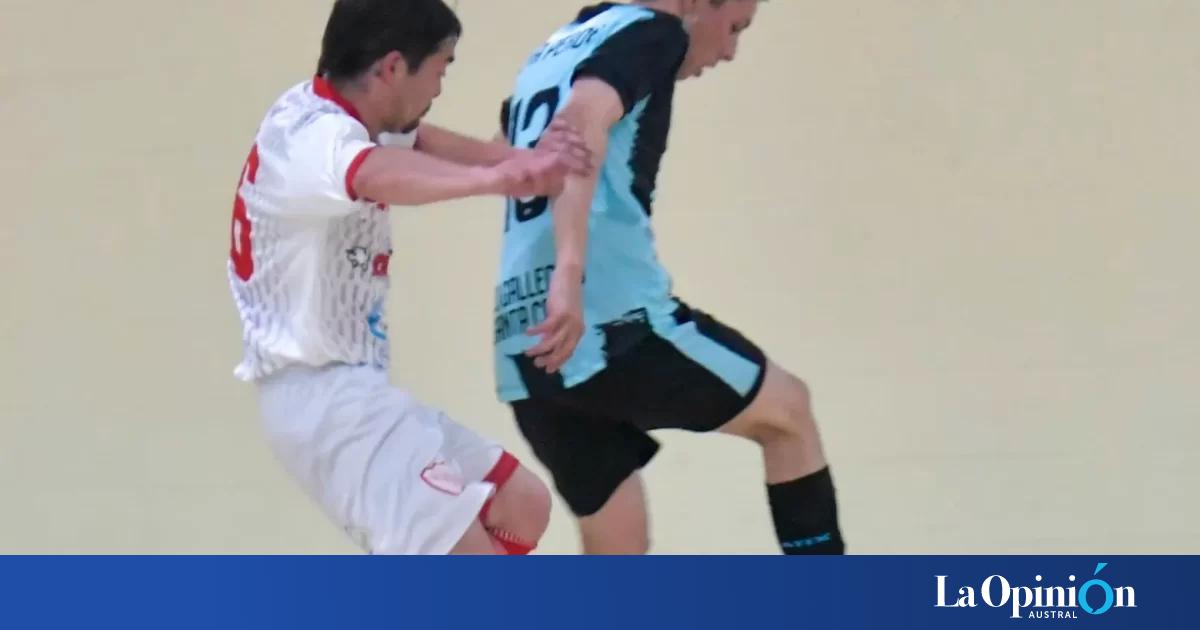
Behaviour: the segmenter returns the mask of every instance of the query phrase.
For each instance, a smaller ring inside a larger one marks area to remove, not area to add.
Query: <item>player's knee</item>
[[[774,402],[755,425],[749,437],[759,443],[764,445],[784,440],[806,439],[815,429],[812,408],[812,392],[804,381],[786,372],[780,371],[778,386],[773,393],[775,398]]]
[[[532,543],[536,543],[542,536],[548,527],[551,508],[551,496],[547,487],[535,474],[523,467],[518,467],[511,476],[498,490],[486,525],[506,530]]]
[[[545,532],[549,524],[551,509],[551,494],[545,483],[528,469],[520,468],[517,474],[521,479],[518,492],[520,497],[518,501],[519,508],[525,515],[530,531],[534,533],[533,539],[540,539]]]

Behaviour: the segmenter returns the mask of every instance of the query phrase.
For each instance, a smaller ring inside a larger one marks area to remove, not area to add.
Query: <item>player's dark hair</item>
[[[333,80],[347,80],[357,78],[378,60],[393,51],[399,52],[406,61],[411,72],[416,72],[447,38],[461,36],[462,26],[452,9],[441,0],[336,0],[326,26],[317,73]]]

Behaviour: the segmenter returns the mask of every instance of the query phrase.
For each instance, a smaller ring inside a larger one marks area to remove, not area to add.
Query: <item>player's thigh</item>
[[[442,453],[456,461],[467,479],[492,483],[495,487],[494,496],[481,516],[485,527],[499,527],[526,540],[536,541],[542,536],[549,522],[551,499],[545,483],[496,442],[443,414],[440,422],[446,439]]]
[[[635,472],[619,485],[599,511],[578,521],[585,554],[597,555],[626,555],[647,553],[650,545],[648,519],[644,489],[640,473]]]
[[[705,313],[684,306],[687,322],[667,334],[673,348],[688,359],[674,359],[682,384],[675,385],[668,399],[670,407],[661,416],[676,427],[697,430],[714,430],[751,439],[764,446],[775,446],[785,443],[800,443],[803,449],[802,460],[821,462],[820,442],[811,404],[811,392],[803,381],[769,360],[762,350],[739,332]]]
[[[769,363],[763,384],[753,402],[741,413],[719,430],[725,433],[741,436],[754,441],[765,447],[787,444],[799,445],[801,458],[819,463],[823,460],[819,434],[812,408],[811,393],[806,384],[798,378],[775,364]]]
[[[483,472],[500,460],[504,452],[495,442],[463,429],[439,410],[418,401],[408,393],[390,386],[374,393],[370,407],[382,416],[378,429],[382,433],[370,454],[370,465],[358,483],[366,497],[362,506],[369,511],[363,515],[374,534],[376,553],[401,553],[446,554],[478,520],[483,507],[493,494],[495,486],[486,480]]]
[[[482,480],[491,475],[499,464],[510,465],[501,461],[511,456],[506,454],[506,450],[498,442],[441,412],[434,410],[443,438],[442,452],[456,461],[462,470],[465,477],[474,480]]]
[[[492,492],[492,485],[466,476],[457,462],[446,453],[447,440],[440,413],[390,385],[385,374],[366,368],[341,368],[309,373],[303,371],[278,388],[274,384],[263,389],[263,409],[273,447],[307,493],[367,552],[381,554],[448,554],[472,524]]]
[[[530,399],[513,402],[512,409],[521,432],[537,458],[550,473],[556,490],[576,517],[590,516],[601,510],[621,485],[632,475],[644,467],[657,453],[658,443],[643,431],[627,423],[602,418],[586,411],[545,399]]]

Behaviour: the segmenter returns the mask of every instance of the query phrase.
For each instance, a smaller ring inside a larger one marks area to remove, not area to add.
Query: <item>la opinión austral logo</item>
[[[1079,610],[1088,615],[1102,615],[1116,608],[1136,608],[1136,592],[1133,586],[1114,586],[1099,576],[1108,563],[1097,563],[1091,579],[1077,585],[1076,575],[1068,575],[1065,583],[1050,585],[1042,575],[1034,575],[1033,585],[1016,585],[1003,575],[990,575],[978,585],[955,585],[948,575],[936,575],[936,608],[976,608],[982,605],[995,609],[1008,608],[1013,619],[1079,619]]]

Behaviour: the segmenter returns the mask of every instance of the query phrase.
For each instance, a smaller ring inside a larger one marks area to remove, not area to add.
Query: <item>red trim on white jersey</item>
[[[312,83],[314,93],[318,96],[327,100],[332,101],[361,123],[365,124],[357,109],[337,91],[330,81],[320,76],[315,76]]]
[[[361,151],[352,161],[347,169],[345,180],[345,184],[346,190],[351,200],[358,201],[359,198],[353,184],[354,179],[360,167],[375,147],[369,147]]]
[[[319,97],[330,101],[336,104],[359,122],[365,124],[357,108],[341,95],[328,79],[317,75],[312,81],[313,91]],[[373,148],[368,148],[359,153],[350,164],[345,177],[345,187],[350,199],[357,202],[359,198],[354,188],[353,181],[359,168],[366,159]]]

